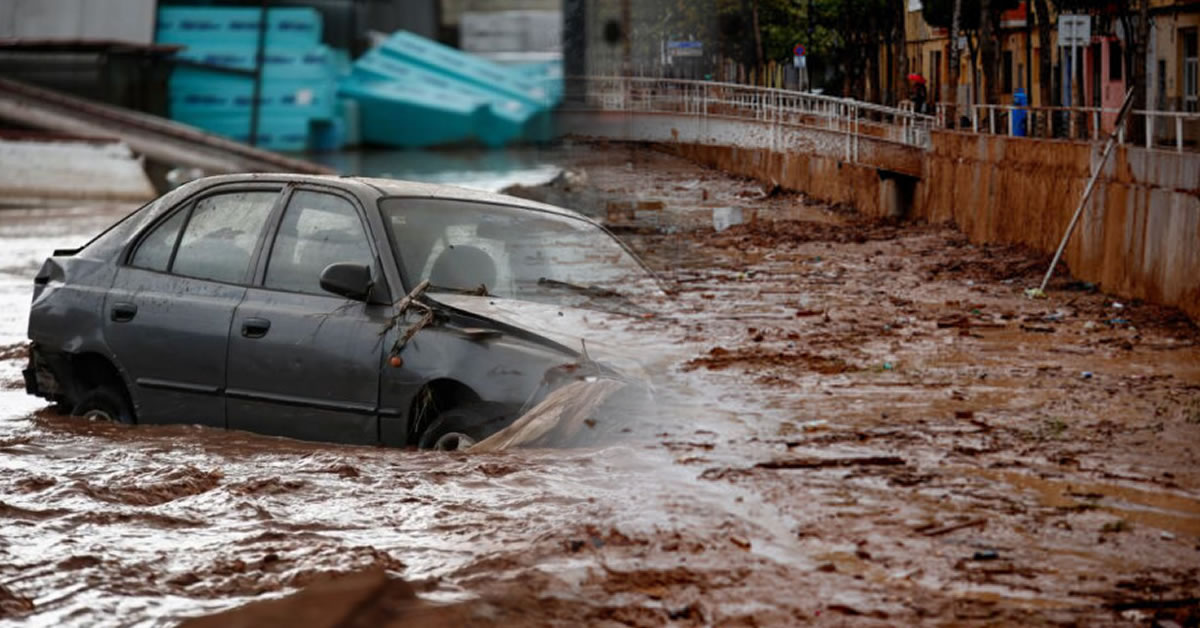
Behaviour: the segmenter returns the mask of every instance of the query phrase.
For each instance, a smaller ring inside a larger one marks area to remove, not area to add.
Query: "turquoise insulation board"
[[[323,122],[321,145],[337,145],[344,134],[342,125],[332,128],[336,112],[337,75],[346,68],[346,55],[321,44],[323,24],[320,12],[310,8],[272,8],[267,11],[261,80],[258,103],[259,119],[256,140],[259,146],[273,150],[298,151],[310,147],[313,122]],[[201,64],[251,72],[256,71],[261,12],[259,8],[167,6],[159,9],[156,42],[183,45],[176,58]],[[169,111],[172,119],[248,143],[254,86],[254,77],[181,65],[174,70],[168,86]]]
[[[539,113],[540,109],[520,100],[461,81],[456,77],[443,75],[389,56],[376,49],[367,53],[356,62],[353,76],[370,80],[384,80],[393,81],[409,87],[421,86],[442,91],[443,103],[463,101],[485,108],[474,118],[475,126],[470,133],[487,146],[500,146],[520,138],[527,122]]]
[[[305,151],[309,145],[309,118],[305,116],[287,115],[270,115],[260,117],[257,133],[257,146],[270,150],[290,152]],[[242,142],[249,143],[250,114],[226,113],[186,113],[172,119]]]
[[[555,106],[561,97],[561,89],[550,89],[542,81],[531,80],[505,66],[424,38],[406,31],[398,31],[389,37],[375,51],[481,88],[519,99],[531,105],[548,108]]]
[[[337,74],[335,57],[330,48],[323,45],[302,48],[290,47],[269,47],[264,50],[263,61],[263,78],[268,79],[332,79]],[[196,44],[179,51],[176,56],[189,61],[228,68],[251,71],[255,69],[257,52],[255,46],[231,46],[212,44]]]
[[[188,113],[248,113],[253,96],[254,78],[184,67],[175,70],[169,82],[168,91],[169,110],[172,116]],[[317,119],[326,119],[334,116],[336,85],[333,80],[278,79],[264,81],[260,91],[259,104],[262,112],[267,114],[302,115]]]
[[[232,46],[245,45],[256,46],[258,37],[260,8],[227,8],[168,6],[159,9],[156,37],[156,42],[189,45],[219,45]],[[271,8],[267,14],[266,45],[271,46],[286,46],[309,47],[322,43],[322,20],[319,12],[310,8]]]
[[[417,83],[375,79],[352,76],[341,81],[339,94],[357,101],[362,141],[370,143],[402,147],[428,146],[466,142],[472,139],[477,121],[486,108],[486,102],[464,98],[441,88]]]

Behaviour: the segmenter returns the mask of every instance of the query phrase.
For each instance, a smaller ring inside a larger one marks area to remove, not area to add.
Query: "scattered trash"
[[[1173,540],[1177,537],[1173,533],[1166,531],[1160,531],[1160,538],[1167,540]]]
[[[1043,299],[1047,298],[1047,297],[1043,290],[1039,288],[1029,288],[1024,291],[1025,296],[1031,299]]]
[[[802,423],[800,427],[805,431],[815,431],[829,428],[828,427],[828,421],[823,419],[813,420]]]
[[[882,370],[889,371],[894,370],[894,365],[891,361],[887,361],[882,364]]]
[[[1122,309],[1125,307],[1122,303],[1113,301],[1111,305],[1114,309]]]
[[[1083,371],[1080,376],[1084,379],[1090,379],[1094,376],[1093,372],[1089,371]]]
[[[1131,321],[1129,319],[1119,318],[1113,318],[1108,320],[1107,323],[1111,326],[1131,325]]]
[[[742,537],[738,536],[732,536],[728,539],[732,542],[731,543],[740,548],[747,551],[751,549],[751,541]]]
[[[1107,523],[1102,526],[1100,531],[1103,533],[1113,533],[1126,532],[1132,530],[1132,525],[1123,519],[1119,519]]]
[[[1084,323],[1083,328],[1085,330],[1092,330],[1097,328],[1098,324],[1094,321],[1088,321]]]
[[[743,213],[740,207],[719,207],[712,210],[713,227],[715,231],[720,232],[743,222]]]
[[[979,561],[995,560],[999,558],[998,553],[994,550],[981,550],[974,553],[972,560]]]

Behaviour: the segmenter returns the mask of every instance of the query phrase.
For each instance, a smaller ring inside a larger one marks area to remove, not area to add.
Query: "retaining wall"
[[[1180,307],[1194,319],[1200,319],[1200,154],[1169,152],[1122,146],[1115,148],[1063,257],[1074,276],[1100,284],[1106,292]],[[1086,185],[1092,164],[1099,160],[1101,146],[1067,141],[999,137],[952,132],[934,132],[932,151],[927,156],[910,215],[934,221],[953,220],[972,242],[1021,243],[1046,252],[1054,252]]]

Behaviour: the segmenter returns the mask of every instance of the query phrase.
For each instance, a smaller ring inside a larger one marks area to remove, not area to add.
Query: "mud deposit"
[[[47,249],[84,240],[96,218],[87,212],[58,219],[64,230],[47,235],[2,212],[0,383],[0,618],[39,625],[161,625],[277,596],[341,573],[383,571],[406,580],[425,602],[453,610],[447,625],[895,625],[1196,624],[1200,619],[1200,332],[1176,311],[1114,300],[1064,275],[1054,279],[1047,300],[1027,300],[1021,292],[1036,283],[1044,261],[1019,249],[970,247],[951,227],[873,223],[652,152],[584,145],[564,151],[563,161],[587,176],[561,195],[583,194],[590,210],[606,219],[610,201],[635,208],[614,225],[680,293],[665,315],[633,325],[646,359],[655,363],[668,408],[661,423],[636,430],[626,443],[604,448],[469,455],[332,446],[189,427],[124,427],[55,417],[6,383],[18,380],[27,281]],[[408,586],[380,590],[357,610],[361,625],[381,625],[412,595]],[[711,227],[712,209],[737,206],[756,219],[717,234]]]

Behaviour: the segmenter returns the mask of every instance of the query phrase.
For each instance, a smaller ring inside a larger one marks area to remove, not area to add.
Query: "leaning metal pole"
[[[1114,127],[1108,138],[1100,159],[1093,171],[1075,212],[1065,232],[1052,261],[1037,291],[1044,294],[1045,289],[1074,231],[1091,194],[1124,125],[1131,106],[1134,89],[1130,88],[1126,94],[1121,108],[1116,119]]]

